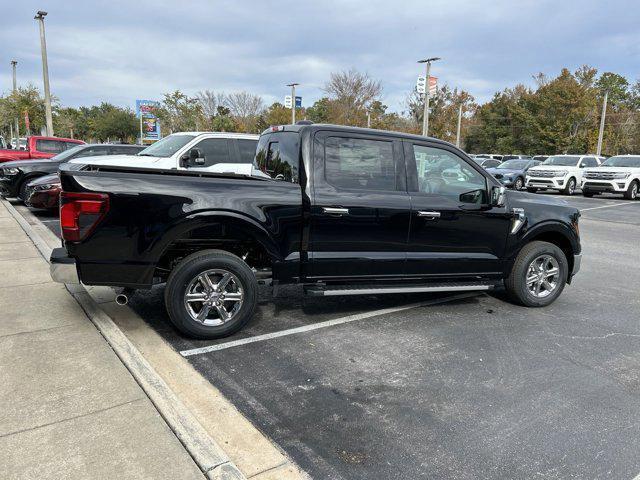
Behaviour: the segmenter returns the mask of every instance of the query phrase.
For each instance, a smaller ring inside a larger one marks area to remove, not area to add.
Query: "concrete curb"
[[[246,480],[246,478],[229,458],[223,450],[210,436],[137,349],[127,338],[108,315],[102,311],[82,285],[67,285],[66,287],[141,387],[155,407],[207,478],[214,480]],[[52,249],[40,235],[7,200],[1,200],[6,208],[33,242],[48,263]]]

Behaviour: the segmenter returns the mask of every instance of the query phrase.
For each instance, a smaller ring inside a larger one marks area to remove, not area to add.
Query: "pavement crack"
[[[100,413],[134,403],[143,400],[147,400],[147,397],[145,396],[107,407],[97,410],[74,416],[61,419],[53,422],[47,423],[24,429],[8,432],[0,435],[0,439],[6,437],[18,434],[36,430],[61,423],[71,421],[92,415]]]
[[[619,332],[613,332],[600,336],[578,336],[559,334],[553,332],[547,331],[542,332],[550,335],[562,338],[584,340],[598,340],[605,339],[616,336],[632,337],[636,338],[640,338],[640,334],[635,334]]]

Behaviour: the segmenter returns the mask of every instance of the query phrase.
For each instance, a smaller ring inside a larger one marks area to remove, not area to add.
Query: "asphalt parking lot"
[[[415,295],[321,298],[304,298],[298,288],[284,288],[274,300],[265,287],[257,315],[248,328],[232,337],[216,341],[195,341],[181,337],[169,324],[163,307],[161,287],[133,296],[130,306],[243,412],[314,478],[633,478],[640,473],[640,274],[640,203],[611,196],[588,198],[576,196],[564,199],[582,210],[581,228],[584,256],[582,270],[556,303],[544,309],[526,309],[512,305],[497,295],[451,296]],[[55,233],[58,223],[50,214],[33,212]]]

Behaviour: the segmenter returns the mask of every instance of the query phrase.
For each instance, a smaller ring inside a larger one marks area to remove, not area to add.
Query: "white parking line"
[[[421,302],[402,306],[383,309],[352,315],[305,326],[288,329],[276,332],[203,347],[181,351],[180,354],[185,357],[217,351],[248,344],[311,331],[365,319],[382,315],[394,313],[420,307],[445,303],[450,301],[478,296],[478,292],[454,295],[429,301]]]
[[[598,209],[608,208],[613,207],[625,205],[631,205],[634,203],[628,202],[623,202],[625,203],[620,203],[605,205],[600,206],[596,207],[584,208],[586,209],[580,209],[581,212],[586,211]]]

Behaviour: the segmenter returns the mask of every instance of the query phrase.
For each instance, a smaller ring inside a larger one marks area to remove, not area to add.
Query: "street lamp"
[[[11,62],[13,78],[13,94],[16,95],[17,93],[17,82],[16,75],[17,61],[13,59]],[[16,116],[15,121],[15,142],[16,148],[19,148],[19,118],[20,117]]]
[[[49,80],[48,66],[45,35],[44,18],[48,13],[43,11],[38,11],[34,19],[39,20],[39,27],[41,44],[41,48],[43,72],[45,103],[46,124],[47,134],[49,136],[53,136],[54,132],[53,133],[52,115],[50,89]]]
[[[294,124],[295,126],[296,120],[296,104],[295,87],[299,85],[299,83],[293,83],[285,85],[291,87],[291,91],[292,111],[292,124]]]
[[[430,88],[430,82],[429,80],[431,63],[441,59],[440,57],[434,57],[426,59],[420,60],[416,63],[426,63],[426,76],[425,81],[426,85],[425,92],[425,100],[423,118],[423,136],[427,136],[428,132],[429,103],[430,97],[429,86]]]

